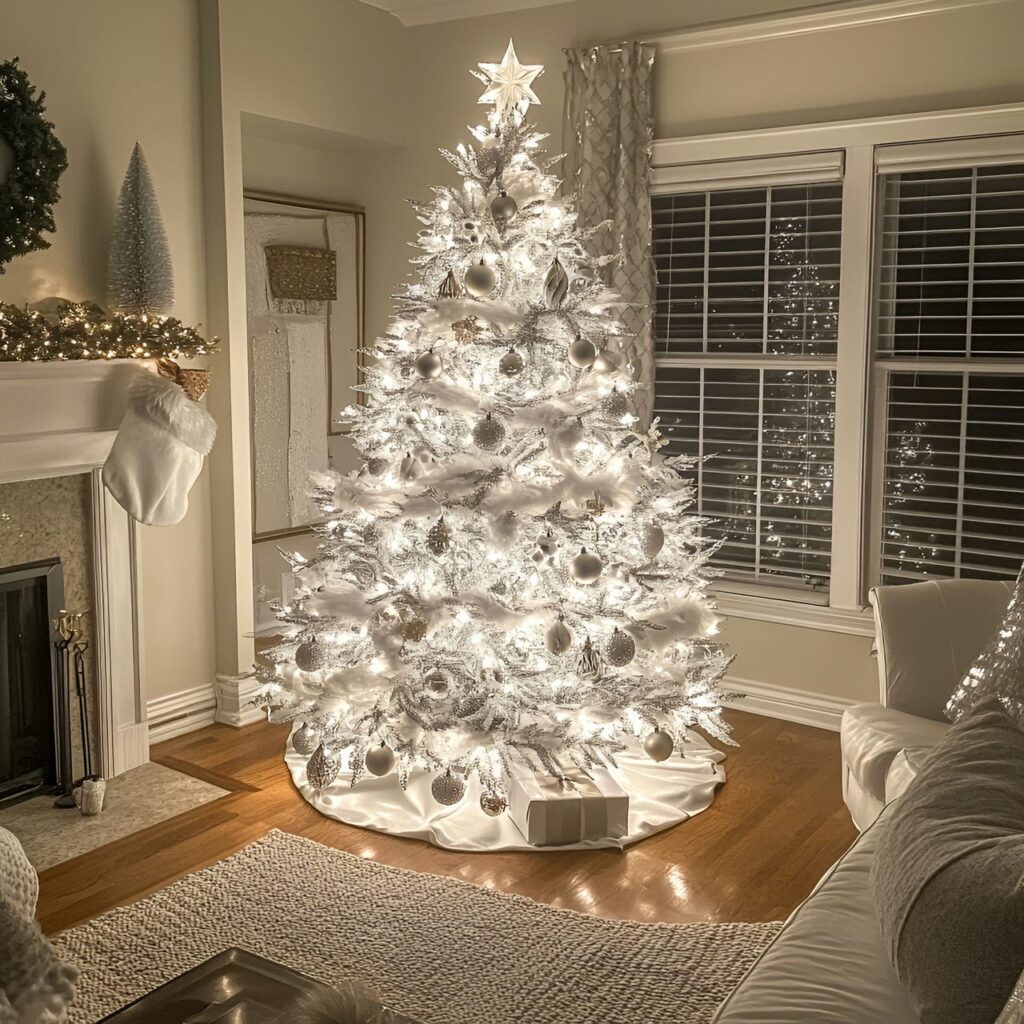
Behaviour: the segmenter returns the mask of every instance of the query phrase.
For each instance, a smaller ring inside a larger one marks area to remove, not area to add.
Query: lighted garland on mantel
[[[43,233],[56,231],[51,207],[59,200],[58,180],[67,166],[66,150],[56,136],[53,124],[45,118],[44,93],[38,95],[16,59],[0,61],[0,136],[13,152],[13,164],[0,184],[0,275],[4,272],[4,264],[17,256],[48,247],[50,243],[43,238]]]
[[[193,328],[172,317],[110,313],[91,303],[68,302],[61,305],[55,318],[38,311],[0,302],[0,361],[54,361],[169,357],[174,359],[198,357],[212,353],[220,345],[217,338],[206,340]]]

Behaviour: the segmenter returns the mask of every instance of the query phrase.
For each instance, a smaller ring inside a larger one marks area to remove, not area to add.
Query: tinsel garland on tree
[[[0,303],[0,361],[52,361],[166,357],[189,358],[206,355],[217,349],[219,339],[206,340],[193,328],[172,317],[107,313],[92,303],[68,302],[61,304],[55,317],[6,303]]]
[[[435,187],[433,201],[416,205],[421,224],[415,281],[402,293],[392,327],[370,352],[360,391],[367,403],[348,407],[349,439],[365,461],[361,471],[318,475],[314,495],[325,519],[316,556],[289,555],[295,576],[294,599],[278,609],[287,639],[264,652],[273,667],[258,667],[262,701],[279,721],[299,720],[292,747],[306,757],[309,785],[322,790],[346,767],[352,780],[396,770],[403,786],[414,767],[436,772],[431,792],[442,805],[457,803],[471,772],[484,783],[483,812],[501,813],[503,780],[518,765],[554,774],[611,765],[632,738],[643,739],[649,757],[662,762],[693,726],[729,743],[718,685],[731,659],[718,643],[706,562],[717,546],[704,532],[705,520],[685,512],[693,502],[692,458],[664,456],[656,424],[644,430],[633,413],[634,375],[616,346],[621,300],[599,282],[598,261],[587,255],[587,240],[539,145],[545,137],[524,120],[539,67],[520,65],[511,43],[501,64],[481,64],[491,122],[473,131],[478,144],[442,152],[463,179],[462,187]]]

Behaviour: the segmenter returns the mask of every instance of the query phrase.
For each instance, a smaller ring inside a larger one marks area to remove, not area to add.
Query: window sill
[[[742,618],[869,637],[874,637],[875,633],[873,615],[868,607],[860,610],[833,608],[827,606],[782,599],[775,597],[728,592],[713,587],[710,593],[720,614],[727,618]]]

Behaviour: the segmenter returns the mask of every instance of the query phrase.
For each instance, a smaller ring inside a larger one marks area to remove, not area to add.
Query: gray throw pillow
[[[872,869],[872,884],[879,923],[892,963],[923,1024],[993,1024],[1007,1001],[1024,965],[1024,735],[996,699],[988,698],[964,715],[934,748],[925,765],[886,818]]]
[[[951,721],[955,721],[977,704],[990,697],[998,697],[1006,711],[1024,727],[1024,619],[1024,567],[1019,574],[1002,623],[976,659],[946,705],[946,715]]]

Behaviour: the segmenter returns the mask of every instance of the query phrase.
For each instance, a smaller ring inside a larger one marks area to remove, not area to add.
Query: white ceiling
[[[573,2],[573,0],[361,0],[363,2],[392,14],[407,27],[509,11],[550,6]]]

